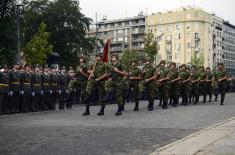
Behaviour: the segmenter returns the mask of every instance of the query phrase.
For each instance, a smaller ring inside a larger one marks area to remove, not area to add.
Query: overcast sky
[[[113,19],[129,17],[137,15],[141,10],[150,14],[154,12],[156,12],[175,9],[180,7],[189,5],[194,6],[192,5],[197,6],[202,8],[207,11],[210,12],[216,13],[216,15],[230,21],[234,26],[235,24],[235,0],[79,0],[80,2],[80,6],[82,10],[83,13],[94,20],[95,19],[95,15],[96,11],[98,15],[98,20],[99,20],[105,15],[106,15],[108,20]]]

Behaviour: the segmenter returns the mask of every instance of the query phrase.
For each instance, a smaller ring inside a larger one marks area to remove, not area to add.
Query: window
[[[195,39],[199,39],[200,37],[199,38],[199,33],[195,33]]]
[[[119,38],[116,40],[120,41],[123,41],[123,38]]]
[[[123,33],[123,32],[122,28],[121,30],[118,30],[118,33]]]
[[[181,30],[182,29],[182,25],[181,24],[177,24],[175,25],[176,29],[177,30]]]
[[[191,48],[191,43],[187,43],[187,48]]]

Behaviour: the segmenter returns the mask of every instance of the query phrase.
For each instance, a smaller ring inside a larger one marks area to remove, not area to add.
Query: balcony
[[[132,38],[132,42],[144,42],[144,39],[142,38]]]

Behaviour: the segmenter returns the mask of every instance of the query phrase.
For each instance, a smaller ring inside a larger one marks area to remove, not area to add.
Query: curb
[[[157,149],[151,153],[149,154],[152,155],[156,155],[160,152],[167,149],[168,148],[174,145],[184,141],[195,136],[196,136],[205,131],[207,131],[221,125],[233,120],[235,120],[235,117],[233,117],[224,121],[213,125],[209,127],[202,130],[196,132],[184,138],[171,143],[161,147]]]

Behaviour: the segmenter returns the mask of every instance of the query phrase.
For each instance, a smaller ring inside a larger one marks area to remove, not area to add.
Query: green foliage
[[[125,52],[124,50],[121,58],[121,61],[125,68],[125,69],[129,69],[130,65],[130,60],[134,59],[138,61],[138,56],[139,58],[138,53],[138,52],[134,50],[125,50]]]
[[[2,0],[0,3],[0,65],[11,65],[13,64],[15,60],[15,56],[17,47],[17,41],[16,32],[17,28],[16,21],[16,17],[15,0]]]
[[[201,53],[199,57],[198,57],[196,53],[194,51],[194,54],[192,56],[192,63],[191,61],[192,65],[197,65],[195,66],[199,67],[204,65],[204,57],[202,53]]]
[[[153,59],[156,65],[156,59],[158,56],[157,57],[158,51],[158,44],[156,40],[154,39],[154,35],[151,33],[147,33],[149,34],[145,34],[144,41],[145,41],[144,44],[144,49],[145,55],[151,58],[153,62]]]
[[[49,44],[48,39],[50,34],[47,32],[46,31],[46,25],[43,23],[41,23],[38,29],[38,30],[37,34],[35,34],[30,42],[26,44],[24,51],[24,54],[26,62],[30,64],[39,64],[41,65],[46,63],[47,56],[52,53],[52,45]]]

